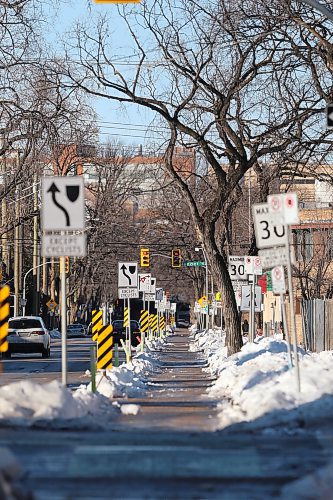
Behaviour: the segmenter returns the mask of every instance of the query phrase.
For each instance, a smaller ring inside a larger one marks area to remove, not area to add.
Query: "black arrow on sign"
[[[128,269],[127,268],[124,263],[123,266],[121,268],[122,271],[124,276],[128,279],[129,283],[130,286],[131,284],[131,277],[127,274],[124,272]]]
[[[66,209],[61,205],[59,203],[56,199],[56,193],[61,191],[56,187],[54,181],[47,192],[51,192],[52,194],[52,199],[54,203],[58,208],[64,212],[66,219],[66,226],[70,226],[70,220],[69,215]]]

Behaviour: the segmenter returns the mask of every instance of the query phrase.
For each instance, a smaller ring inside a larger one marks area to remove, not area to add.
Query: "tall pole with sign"
[[[42,206],[41,211],[42,233],[42,257],[55,257],[60,258],[61,266],[61,334],[62,346],[61,350],[62,360],[62,381],[63,385],[67,385],[67,315],[66,292],[66,277],[65,256],[84,257],[86,254],[85,217],[84,182],[82,177],[78,176],[68,177],[54,177],[44,177],[42,180]]]

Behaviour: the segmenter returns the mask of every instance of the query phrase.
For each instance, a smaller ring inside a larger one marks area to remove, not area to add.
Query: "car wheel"
[[[49,346],[46,350],[43,346],[42,351],[42,358],[49,358],[50,356],[50,350]]]

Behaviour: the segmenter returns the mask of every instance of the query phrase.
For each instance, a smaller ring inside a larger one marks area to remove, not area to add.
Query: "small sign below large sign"
[[[86,235],[82,234],[74,235],[76,234],[67,235],[44,234],[42,237],[42,257],[62,257],[67,256],[80,257],[84,257],[86,254]]]

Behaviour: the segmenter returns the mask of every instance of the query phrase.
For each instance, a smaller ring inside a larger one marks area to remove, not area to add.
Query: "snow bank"
[[[207,356],[210,371],[217,376],[217,380],[210,390],[210,396],[221,400],[219,417],[221,429],[239,422],[252,422],[251,427],[270,427],[281,423],[288,424],[294,427],[310,425],[320,418],[333,414],[333,351],[309,354],[299,348],[301,381],[301,394],[297,389],[295,369],[289,370],[288,365],[287,343],[280,337],[258,337],[254,343],[248,343],[244,345],[240,352],[227,358],[224,346],[224,339],[212,331],[193,334],[194,342],[194,349],[204,350]]]

